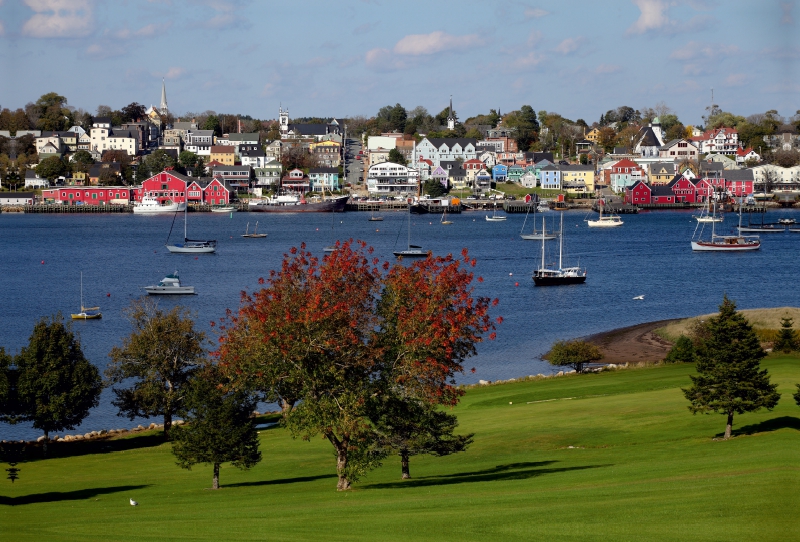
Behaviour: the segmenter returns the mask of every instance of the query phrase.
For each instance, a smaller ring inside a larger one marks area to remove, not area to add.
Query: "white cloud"
[[[128,39],[136,37],[148,37],[167,30],[171,25],[170,21],[162,25],[159,25],[152,23],[134,31],[127,28],[122,29],[116,32],[115,37],[121,39]]]
[[[532,51],[525,56],[518,58],[513,62],[513,66],[518,69],[530,68],[536,66],[546,59],[542,54]]]
[[[608,64],[600,64],[595,68],[595,73],[600,74],[610,74],[617,73],[622,71],[622,67],[618,65]]]
[[[376,71],[385,72],[395,71],[406,67],[406,63],[389,50],[384,48],[376,48],[367,52],[365,56],[365,62],[368,67]]]
[[[743,86],[749,82],[750,78],[747,74],[741,73],[737,73],[735,74],[730,74],[725,80],[725,85],[731,87],[736,87]]]
[[[460,49],[464,49],[482,44],[483,40],[478,34],[472,34],[460,36],[454,36],[441,31],[436,31],[429,34],[415,34],[406,36],[397,42],[394,47],[394,52],[401,55],[408,55],[412,56],[432,54]]]
[[[43,38],[82,37],[87,35],[91,32],[93,25],[93,19],[92,6],[89,0],[24,0],[24,3],[36,13],[25,22],[22,28],[22,35],[37,38]]]
[[[708,59],[708,60],[726,57],[736,55],[740,53],[739,47],[735,45],[728,45],[709,42],[702,42],[690,41],[681,48],[674,51],[670,54],[670,59],[681,60]]]
[[[555,51],[563,55],[567,55],[577,50],[580,46],[583,41],[582,36],[577,38],[568,38],[563,40],[555,49]]]
[[[628,34],[642,34],[650,30],[660,29],[668,26],[671,22],[668,16],[667,11],[669,4],[664,0],[632,0],[634,4],[640,9],[640,15],[636,22],[627,30]]]
[[[524,16],[526,19],[541,18],[546,16],[550,14],[550,12],[538,7],[529,7],[524,10]]]
[[[185,73],[185,69],[180,67],[170,67],[168,71],[163,75],[164,78],[173,80],[179,78]]]

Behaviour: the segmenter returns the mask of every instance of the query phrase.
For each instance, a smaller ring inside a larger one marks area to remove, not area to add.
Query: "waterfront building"
[[[212,162],[215,161],[223,165],[232,166],[235,164],[235,147],[228,145],[212,145],[210,148],[210,153],[209,158]]]
[[[505,182],[508,177],[508,166],[504,164],[496,164],[492,169],[492,178],[494,182]]]
[[[594,166],[590,165],[574,164],[558,166],[561,171],[561,182],[567,191],[583,193],[588,192],[590,193],[595,191],[595,173]],[[571,191],[568,187],[572,187]]]
[[[217,177],[209,178],[196,178],[192,179],[187,188],[187,199],[189,204],[226,205],[231,201],[231,190],[222,177]]]
[[[416,195],[419,190],[419,172],[418,170],[390,162],[384,162],[368,167],[366,182],[368,193],[373,196]]]
[[[625,188],[634,184],[638,181],[646,178],[644,170],[636,163],[628,159],[622,159],[611,166],[609,178],[612,191],[617,192],[623,192]]]
[[[309,192],[311,184],[309,177],[300,169],[296,168],[287,173],[281,180],[281,184],[282,188],[296,192],[302,193]]]
[[[425,137],[415,148],[414,155],[414,163],[421,158],[431,160],[433,165],[437,166],[443,161],[447,161],[458,160],[465,161],[476,158],[476,139],[470,138],[429,138]]]
[[[522,166],[518,165],[510,165],[507,170],[507,180],[514,182],[519,182],[520,178],[525,174],[525,170]]]
[[[129,204],[134,193],[134,189],[126,186],[88,187],[67,186],[47,189],[42,189],[42,199],[45,203],[65,205],[101,205],[118,204],[125,205]]]
[[[540,169],[539,173],[540,185],[543,190],[562,190],[561,177],[561,171],[558,166],[553,165],[549,165]]]
[[[308,176],[310,183],[310,189],[317,192],[324,191],[332,191],[341,189],[338,167],[320,167],[316,168],[310,168]]]
[[[168,169],[152,176],[144,180],[140,186],[132,190],[134,200],[140,202],[144,196],[156,198],[160,204],[170,201],[174,203],[184,203],[187,201],[186,196],[186,188],[194,179]]]

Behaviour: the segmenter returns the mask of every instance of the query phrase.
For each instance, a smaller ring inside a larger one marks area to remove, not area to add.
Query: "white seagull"
[[[129,499],[131,507],[132,506],[138,506],[139,503],[136,501],[132,499]]]
[[[645,295],[641,295],[633,297],[633,300],[644,300]]]

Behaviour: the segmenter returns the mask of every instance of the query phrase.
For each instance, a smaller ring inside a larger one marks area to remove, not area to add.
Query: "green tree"
[[[766,408],[772,410],[780,398],[776,385],[771,384],[766,369],[760,371],[760,361],[766,355],[755,333],[744,317],[736,311],[736,304],[725,296],[718,316],[710,318],[706,323],[707,337],[701,342],[696,355],[697,376],[691,376],[692,386],[681,391],[690,402],[689,409],[693,414],[717,412],[727,416],[724,438],[730,439],[734,415]]]
[[[137,183],[151,176],[163,171],[168,167],[175,167],[176,163],[175,159],[169,154],[160,149],[155,151],[141,160],[137,173]]]
[[[482,133],[476,128],[471,128],[466,132],[465,137],[468,138],[481,140],[483,137]]]
[[[146,110],[145,106],[136,102],[132,102],[132,103],[122,108],[121,112],[123,122],[137,122],[144,119]]]
[[[219,472],[221,464],[230,462],[234,466],[241,469],[249,469],[261,460],[258,437],[252,413],[257,403],[257,397],[253,394],[240,390],[226,391],[221,383],[218,371],[211,367],[191,379],[185,396],[186,424],[172,428],[172,451],[180,467],[189,469],[197,463],[211,464],[213,468],[212,488],[216,490],[219,486]]]
[[[71,168],[73,172],[78,172],[87,173],[95,161],[91,154],[85,150],[80,150],[73,154],[70,161]]]
[[[397,149],[391,149],[388,155],[388,159],[387,161],[405,166],[407,163],[405,156]]]
[[[46,179],[51,182],[60,176],[66,176],[69,171],[69,168],[62,158],[53,155],[52,157],[44,158],[35,168],[36,173],[41,177]]]
[[[572,367],[575,371],[579,373],[583,372],[586,364],[598,361],[603,358],[603,354],[598,347],[585,341],[579,340],[571,341],[558,341],[554,343],[546,359],[551,365]]]
[[[34,105],[37,113],[38,113],[37,128],[41,130],[52,131],[63,131],[70,127],[73,121],[72,112],[67,107],[67,99],[63,96],[59,95],[54,92],[50,92],[41,96]]]
[[[695,349],[693,341],[688,337],[682,334],[676,341],[666,356],[664,360],[665,363],[690,363],[695,361]]]
[[[506,115],[503,120],[503,125],[512,128],[517,128],[514,137],[517,142],[520,149],[527,149],[535,140],[538,134],[540,126],[536,113],[530,105],[523,105],[519,111],[514,111]]]
[[[64,323],[62,315],[58,314],[51,318],[43,318],[36,323],[27,344],[15,358],[18,373],[17,392],[23,420],[32,421],[34,427],[43,431],[46,438],[44,451],[46,455],[46,442],[50,432],[73,429],[82,422],[92,408],[97,406],[102,387],[102,382],[98,369],[85,358],[79,341]]]
[[[127,387],[113,388],[116,399],[111,403],[119,409],[119,415],[129,418],[163,416],[164,438],[169,439],[173,416],[183,412],[185,388],[193,375],[204,362],[205,333],[196,330],[191,316],[180,307],[175,307],[168,312],[160,311],[154,302],[148,299],[134,300],[125,313],[133,328],[131,334],[124,338],[121,347],[115,346],[110,353],[111,362],[106,370],[106,376],[110,384],[126,384]]]
[[[202,128],[204,130],[213,130],[215,136],[220,136],[222,133],[221,127],[219,119],[217,115],[209,115],[205,121]]]
[[[112,169],[108,168],[101,171],[98,177],[98,186],[117,186],[120,182],[120,178],[118,174]]]
[[[407,118],[407,113],[405,109],[401,104],[397,103],[391,110],[389,114],[389,126],[391,129],[402,133],[405,129]]]
[[[202,177],[206,175],[205,167],[204,161],[202,157],[198,157],[196,162],[192,170],[192,175],[197,178],[198,177]]]
[[[431,179],[423,183],[422,191],[430,197],[434,198],[443,196],[448,192],[441,182],[435,179]]]
[[[787,353],[789,353],[798,349],[798,341],[796,332],[793,329],[793,319],[789,317],[785,317],[781,319],[781,327],[775,340],[773,346],[773,351]]]
[[[442,456],[464,451],[473,441],[474,434],[462,435],[453,434],[459,423],[456,416],[442,411],[435,405],[427,401],[406,397],[402,397],[390,393],[381,396],[374,406],[372,421],[380,435],[379,443],[396,452],[401,462],[401,479],[410,479],[409,461],[412,456],[426,454]]]
[[[182,151],[179,156],[178,163],[182,166],[187,170],[194,168],[197,163],[198,155],[190,151]]]
[[[13,360],[11,356],[5,352],[4,348],[0,346],[0,422],[14,423],[16,420],[18,401],[15,396],[12,396],[12,390],[15,390],[16,385],[16,369],[13,365]]]

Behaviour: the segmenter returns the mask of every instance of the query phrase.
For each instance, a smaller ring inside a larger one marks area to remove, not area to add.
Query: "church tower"
[[[279,127],[282,140],[288,136],[289,118],[289,114],[288,109],[283,111],[282,106],[279,109]]]
[[[162,77],[162,86],[161,99],[159,111],[161,115],[167,115],[168,111],[167,99],[166,97],[165,82]]]
[[[455,129],[456,118],[453,112],[452,100],[452,96],[451,94],[450,99],[449,111],[447,119],[447,128],[451,131]]]

